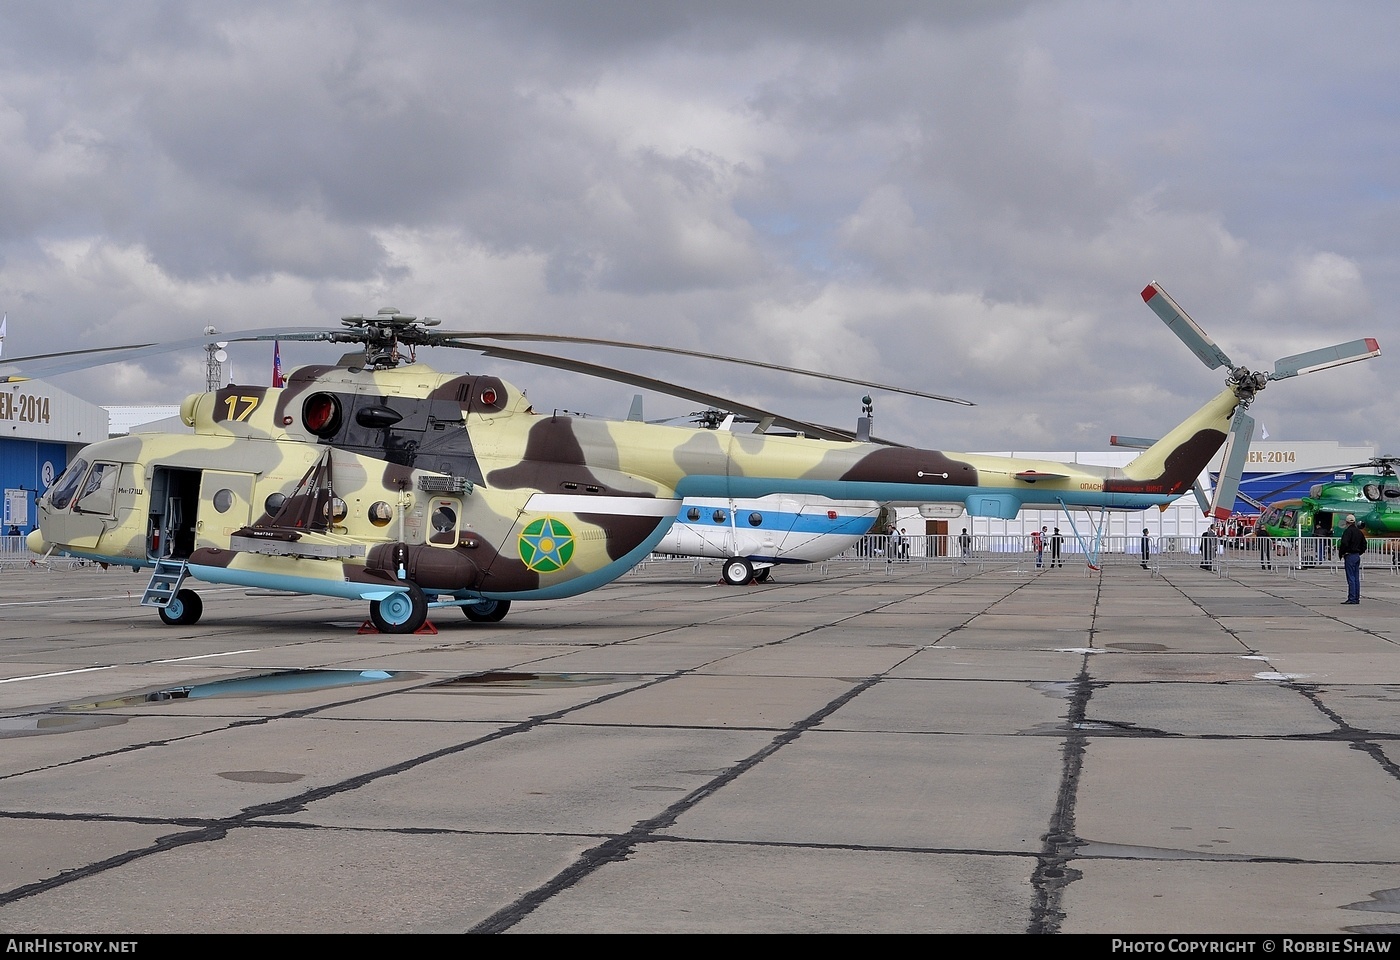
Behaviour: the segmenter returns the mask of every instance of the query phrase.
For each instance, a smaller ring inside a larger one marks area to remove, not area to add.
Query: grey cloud
[[[984,404],[958,413],[877,397],[882,433],[955,448],[1070,446],[1113,431],[1149,433],[1218,387],[1137,299],[1142,284],[1158,278],[1231,352],[1254,363],[1350,335],[1387,335],[1397,293],[1395,63],[1387,31],[1394,7],[1358,2],[1344,19],[1316,2],[1151,5],[1085,0],[1032,3],[666,3],[476,2],[6,4],[0,17],[0,304],[10,311],[9,355],[44,321],[74,339],[187,334],[191,324],[266,326],[266,313],[311,323],[387,304],[473,323],[654,339],[931,385]],[[1313,381],[1373,385],[1378,374],[1351,368],[1271,389],[1260,404],[1285,422],[1351,439],[1387,421],[1375,400]],[[829,422],[851,422],[859,397],[811,384],[704,369],[705,386]],[[570,407],[568,378],[514,369],[511,376]],[[155,394],[193,388],[175,362],[147,367]],[[648,359],[645,368],[689,380],[695,367]],[[83,389],[130,390],[129,379],[95,374]],[[590,383],[572,395],[605,396]]]

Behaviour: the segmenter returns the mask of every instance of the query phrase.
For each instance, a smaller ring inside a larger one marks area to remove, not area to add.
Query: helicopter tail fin
[[[1239,400],[1228,387],[1160,439],[1153,443],[1123,469],[1122,476],[1105,481],[1105,490],[1179,495],[1189,491],[1225,441],[1230,430],[1232,417]]]

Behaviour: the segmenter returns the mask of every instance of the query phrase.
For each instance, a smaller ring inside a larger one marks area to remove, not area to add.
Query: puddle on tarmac
[[[1400,889],[1393,888],[1375,891],[1371,893],[1372,900],[1340,905],[1340,909],[1393,913],[1400,913]]]
[[[304,774],[274,771],[227,771],[216,773],[218,777],[235,782],[273,784],[295,782],[303,778]]]
[[[126,723],[128,718],[118,717],[78,716],[41,714],[26,716],[0,718],[0,740],[97,729]]]
[[[1074,851],[1075,857],[1090,858],[1145,860],[1181,860],[1246,861],[1254,859],[1254,855],[1221,853],[1199,849],[1176,849],[1086,841],[1081,841]]]
[[[623,683],[640,679],[635,675],[579,674],[559,673],[538,673],[503,671],[493,671],[484,673],[460,676],[419,688],[424,691],[440,692],[445,691],[479,694],[517,695],[534,691],[590,685],[601,685]]]
[[[397,677],[414,678],[420,674],[387,672],[379,670],[294,670],[254,676],[215,681],[203,684],[171,687],[143,694],[70,706],[71,710],[98,710],[118,708],[172,700],[248,696],[309,691],[373,683]]]

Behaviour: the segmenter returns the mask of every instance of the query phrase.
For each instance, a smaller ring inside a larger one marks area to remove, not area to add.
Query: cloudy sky
[[[1138,291],[1155,279],[1239,362],[1271,370],[1274,358],[1367,335],[1380,339],[1386,357],[1270,386],[1252,410],[1274,439],[1363,442],[1400,454],[1396,398],[1400,289],[1400,7],[1390,1],[854,0],[540,0],[383,2],[0,2],[0,307],[9,317],[4,359],[63,348],[189,337],[202,331],[327,324],[384,306],[441,318],[444,328],[569,333],[656,343],[843,373],[971,399],[972,409],[876,393],[877,433],[908,443],[957,450],[1105,450],[1109,434],[1160,435],[1221,386],[1142,303]],[[584,348],[573,355],[687,383],[812,420],[852,427],[863,391],[702,361]],[[635,390],[574,375],[441,350],[425,359],[445,369],[496,373],[527,389],[536,407],[623,417]],[[204,386],[203,352],[55,377],[61,387],[99,403],[172,403]],[[268,383],[271,348],[234,348],[231,371],[237,382]],[[284,364],[335,360],[338,348],[283,344]],[[694,403],[647,394],[649,418],[686,413]]]

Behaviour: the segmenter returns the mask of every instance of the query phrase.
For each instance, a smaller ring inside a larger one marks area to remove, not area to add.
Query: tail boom
[[[1228,436],[1233,415],[1240,401],[1232,388],[1228,387],[1124,467],[1121,477],[1106,479],[1104,488],[1106,492],[1140,493],[1179,496],[1190,490]]]

